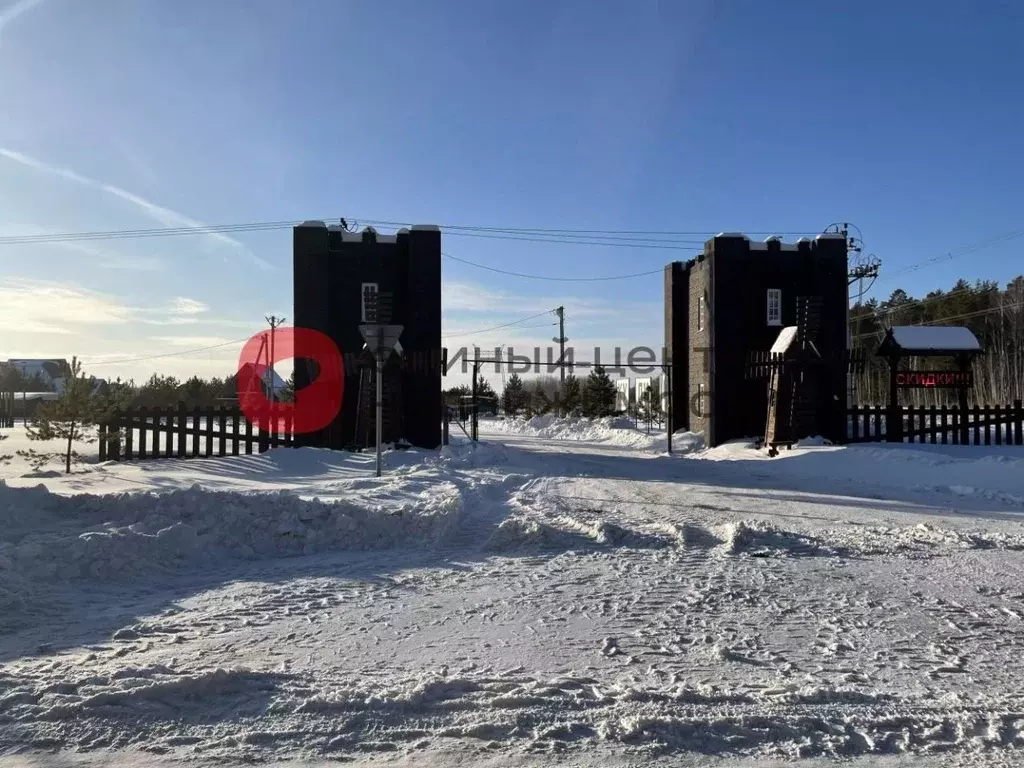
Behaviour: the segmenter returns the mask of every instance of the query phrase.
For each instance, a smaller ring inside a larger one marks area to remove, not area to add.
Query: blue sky
[[[885,295],[899,285],[918,295],[962,277],[1006,280],[1018,274],[1023,237],[903,275],[900,269],[1023,227],[1022,216],[1024,9],[1014,3],[860,3],[835,10],[813,2],[519,2],[515,3],[223,0],[208,3],[113,0],[0,0],[0,235],[19,235],[337,217],[499,227],[812,233],[837,220],[855,222],[884,268],[875,293]],[[0,245],[2,356],[80,355],[101,375],[146,376],[153,371],[210,375],[231,369],[237,347],[160,360],[105,365],[101,362],[183,350],[245,337],[271,312],[291,316],[290,231],[279,231],[38,245]],[[564,304],[568,336],[580,347],[662,343],[662,283],[659,275],[611,283],[551,283],[508,278],[448,260],[444,263],[446,335],[492,326]],[[443,236],[449,254],[515,271],[556,276],[595,276],[651,270],[690,253]],[[549,327],[458,338],[486,345],[547,343]]]

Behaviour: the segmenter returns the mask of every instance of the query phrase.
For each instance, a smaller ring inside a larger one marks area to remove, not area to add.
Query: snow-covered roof
[[[778,337],[771,347],[770,352],[774,354],[780,354],[786,352],[796,338],[798,326],[788,326],[781,329]]]
[[[798,246],[794,243],[787,243],[783,242],[777,237],[767,239],[763,242],[753,241],[749,241],[749,250],[767,251],[769,247],[769,242],[778,242],[779,250],[784,251],[798,251]]]
[[[30,378],[38,374],[44,381],[52,381],[69,367],[67,361],[62,359],[10,359],[6,363],[19,371],[22,376]]]
[[[410,228],[414,231],[433,231],[440,232],[440,228],[436,225],[421,224],[417,225],[414,225]]]
[[[910,352],[926,352],[949,351],[980,352],[982,348],[977,338],[967,327],[959,326],[894,326],[889,331],[893,340],[902,350]]]
[[[845,236],[840,233],[823,233],[816,236],[815,240],[841,240],[845,241]]]
[[[718,238],[739,238],[750,241],[748,237],[744,234],[740,232],[720,232],[715,236]]]
[[[350,242],[355,243],[362,242],[364,231],[350,231],[345,229],[339,225],[328,225],[328,230],[332,232],[337,232],[341,234],[342,242]],[[373,231],[377,242],[384,243],[393,243],[397,242],[397,235],[393,234],[382,234],[371,227],[365,228]]]
[[[23,399],[29,401],[37,400],[48,401],[56,401],[60,396],[57,392],[29,392],[25,393],[19,392],[15,392],[13,395],[15,400],[21,400]]]

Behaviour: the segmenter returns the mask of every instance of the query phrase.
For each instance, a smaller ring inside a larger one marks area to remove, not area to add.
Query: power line
[[[1018,229],[981,242],[973,245],[967,246],[945,255],[932,258],[890,273],[891,277],[911,272],[961,257],[1009,240],[1024,236],[1024,229]]]
[[[690,236],[712,237],[721,230],[684,231],[672,230],[598,230],[576,229],[493,227],[448,224],[438,226],[443,230],[457,230],[528,234],[603,235],[673,236],[681,237]],[[748,235],[804,235],[819,234],[818,230],[784,231],[760,231],[744,230]],[[357,220],[374,225],[401,227],[410,226],[408,222],[366,219]]]
[[[540,236],[456,231],[445,228],[444,233],[449,236],[460,237],[473,237],[487,239],[579,245],[589,245],[605,247],[621,247],[669,250],[701,250],[705,241],[685,240],[663,240],[647,238],[632,238],[607,236],[601,238],[586,236]],[[694,246],[702,246],[699,249]]]
[[[488,266],[454,256],[443,252],[442,255],[446,258],[478,268],[506,275],[528,279],[564,282],[593,282],[621,280],[656,274],[664,273],[664,267],[637,273],[599,277],[585,277],[579,278],[557,277],[527,274],[510,271]]]
[[[618,242],[625,247],[640,247],[642,243],[652,247],[674,249],[687,244],[701,245],[716,233],[712,231],[637,230],[603,230],[497,227],[462,225],[441,225],[441,229],[452,235],[484,237],[494,239],[522,239],[541,242],[583,242],[606,245]],[[216,234],[287,229],[302,224],[300,220],[280,220],[231,224],[55,233],[0,236],[0,245],[71,242],[86,240],[108,240],[187,235]],[[409,225],[403,222],[369,219],[355,220],[370,224],[401,227]],[[768,234],[805,235],[809,232],[776,232]],[[680,240],[679,237],[700,237],[702,240]],[[333,217],[323,217],[320,221],[333,221]],[[766,233],[750,231],[754,235]]]
[[[116,230],[4,236],[0,237],[0,245],[73,242],[87,240],[112,240],[185,235],[214,234],[282,229],[293,227],[302,222],[290,221],[260,222],[244,224],[210,225],[191,227],[173,227],[142,229],[126,229]]]
[[[198,352],[201,352],[247,342],[250,337],[220,343],[213,345],[170,353],[132,358],[126,358],[103,361],[105,360],[83,361],[83,365],[110,365],[130,363],[186,355]]]
[[[492,327],[441,337],[447,339],[458,338],[487,332],[518,325],[519,324],[551,313],[556,310],[551,309],[515,321]],[[540,327],[545,327],[548,325],[554,325],[557,323],[550,323]]]
[[[954,320],[958,320],[987,315],[1006,310],[1024,307],[1024,301],[1007,304],[989,308],[936,319],[916,324],[912,327],[932,326],[948,322]],[[866,333],[853,337],[856,338],[864,338],[877,335],[878,331],[874,332]]]

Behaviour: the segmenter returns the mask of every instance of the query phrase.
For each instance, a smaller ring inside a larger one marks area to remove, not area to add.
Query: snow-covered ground
[[[789,758],[814,767],[844,757],[866,765],[1013,765],[1024,752],[1024,693],[1017,684],[1024,634],[1024,449],[1009,447],[803,445],[772,459],[742,443],[702,450],[698,435],[675,436],[680,455],[665,455],[665,435],[636,434],[622,423],[484,421],[481,444],[387,454],[385,477],[373,477],[373,456],[284,449],[255,456],[88,465],[70,476],[31,476],[17,459],[5,468],[0,494],[0,766],[229,764],[288,760],[314,766],[347,760],[395,765],[662,765],[768,766]],[[16,428],[0,453],[25,447]]]

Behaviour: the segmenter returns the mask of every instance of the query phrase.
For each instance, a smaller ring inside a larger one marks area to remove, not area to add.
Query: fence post
[[[103,462],[107,461],[107,426],[105,422],[102,422],[98,424],[97,432],[98,440],[98,450],[99,454],[98,458],[99,462]]]
[[[253,426],[252,421],[248,418],[246,418],[246,425],[245,427],[246,435],[245,439],[246,455],[251,455],[253,452]]]
[[[177,419],[176,423],[177,439],[177,457],[183,459],[186,455],[186,445],[187,423],[188,418],[186,408],[185,400],[179,400],[177,408]]]
[[[108,452],[109,459],[115,461],[120,461],[121,457],[121,444],[122,416],[120,410],[115,410],[113,414],[111,422],[113,427],[113,432],[111,436],[111,443]]]
[[[1003,444],[1003,431],[1004,427],[1003,420],[1003,414],[1001,406],[995,405],[993,409],[995,428],[995,445],[999,446]],[[1011,440],[1007,442],[1013,442]]]
[[[130,410],[125,415],[125,460],[130,461],[133,457],[133,453],[135,426],[135,412]]]
[[[1014,443],[1018,445],[1024,445],[1024,416],[1024,404],[1019,400],[1014,400]]]
[[[227,414],[224,407],[220,406],[218,409],[218,415],[219,439],[218,452],[219,456],[226,456],[227,454],[226,436],[227,422]]]
[[[137,450],[137,457],[141,460],[147,459],[147,435],[149,408],[144,406],[138,409],[137,413],[139,421],[139,436]]]
[[[239,445],[241,425],[239,419],[241,414],[239,409],[232,409],[232,422],[233,426],[232,431],[232,455],[235,456],[239,455]]]
[[[192,456],[197,458],[200,454],[201,426],[202,422],[201,409],[197,406],[193,408],[192,415],[191,433],[192,437]]]
[[[204,456],[208,458],[213,456],[214,427],[215,413],[213,408],[205,408],[204,413],[205,426],[204,433],[206,438]]]

